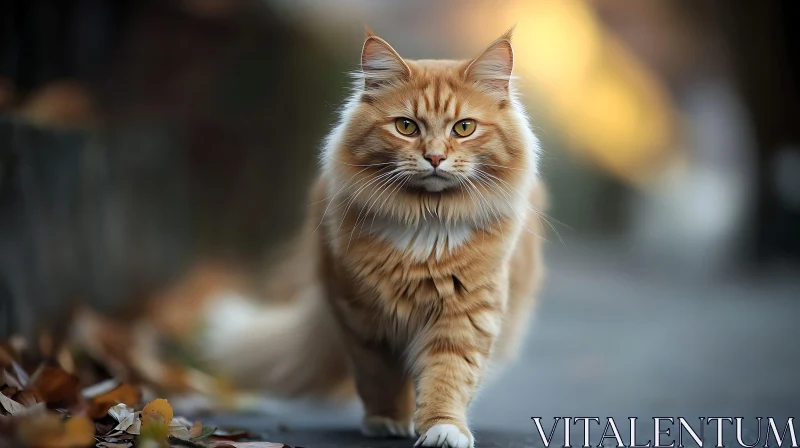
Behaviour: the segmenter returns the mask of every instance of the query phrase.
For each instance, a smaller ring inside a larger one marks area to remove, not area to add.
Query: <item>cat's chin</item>
[[[409,182],[410,188],[423,191],[430,193],[441,193],[450,190],[456,189],[459,185],[458,181],[450,175],[429,175]]]
[[[437,193],[439,193],[449,188],[447,187],[449,186],[441,185],[427,185],[422,188],[428,192]]]

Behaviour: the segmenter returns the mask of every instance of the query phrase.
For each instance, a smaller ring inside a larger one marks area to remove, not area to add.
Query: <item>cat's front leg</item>
[[[351,334],[348,346],[354,370],[357,390],[365,409],[361,430],[364,435],[370,437],[413,437],[415,433],[412,419],[415,405],[413,384],[398,360],[387,347],[373,345]]]
[[[416,383],[417,394],[416,427],[420,437],[414,446],[462,448],[474,447],[474,440],[467,424],[467,409],[480,384],[493,342],[499,331],[501,315],[499,308],[486,301],[477,304],[471,311],[452,315],[444,314],[421,335],[414,350],[415,355],[411,360]]]

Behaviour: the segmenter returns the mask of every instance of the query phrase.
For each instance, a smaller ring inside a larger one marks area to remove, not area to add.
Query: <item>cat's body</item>
[[[542,193],[536,179],[538,143],[508,85],[513,57],[508,35],[495,42],[474,61],[403,61],[385,41],[370,35],[362,53],[362,77],[345,109],[340,123],[325,143],[322,175],[316,194],[325,289],[352,362],[357,389],[366,409],[363,432],[379,436],[413,436],[415,424],[421,446],[468,447],[474,443],[466,421],[467,409],[493,357],[512,355],[531,307],[541,268],[539,260],[539,217],[534,214]]]
[[[538,213],[544,206],[544,188],[537,179],[538,143],[509,84],[513,57],[508,34],[497,40],[473,61],[404,61],[385,41],[370,35],[362,52],[362,71],[338,124],[325,141],[320,178],[313,189],[311,214],[294,247],[294,254],[272,273],[263,294],[270,302],[261,308],[236,300],[223,300],[208,313],[215,328],[204,347],[207,359],[235,383],[268,392],[275,398],[342,395],[352,391],[352,380],[367,412],[361,429],[369,436],[419,436],[418,445],[465,448],[475,443],[467,425],[467,409],[489,367],[512,358],[525,329],[542,273],[540,248],[542,229]]]

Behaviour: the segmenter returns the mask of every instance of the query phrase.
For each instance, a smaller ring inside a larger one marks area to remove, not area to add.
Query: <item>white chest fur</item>
[[[371,227],[370,233],[377,238],[390,242],[394,247],[419,261],[423,261],[434,255],[437,259],[461,246],[467,242],[476,230],[474,224],[469,222],[445,223],[437,219],[424,220],[415,225],[408,225],[388,219],[375,222]]]

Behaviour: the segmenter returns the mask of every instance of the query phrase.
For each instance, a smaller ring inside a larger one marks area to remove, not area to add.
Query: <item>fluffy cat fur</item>
[[[322,206],[322,244],[324,276],[330,304],[339,324],[352,364],[357,390],[366,410],[362,430],[370,436],[420,436],[416,445],[466,448],[475,444],[467,423],[467,410],[493,357],[512,354],[532,302],[541,266],[539,259],[539,221],[534,208],[538,198],[537,165],[539,145],[510,86],[513,56],[509,32],[491,44],[478,58],[466,61],[432,60],[404,60],[386,41],[369,34],[362,50],[362,71],[339,123],[325,142],[322,157],[322,172],[316,198]],[[413,119],[417,129],[411,136],[398,132],[397,118]],[[465,118],[475,122],[474,133],[461,137],[453,127]]]
[[[271,277],[264,295],[284,299],[263,309],[244,305],[245,301],[223,301],[221,310],[211,310],[217,322],[227,322],[223,332],[210,335],[208,357],[236,382],[286,397],[351,392],[353,382],[366,410],[361,430],[368,436],[418,437],[417,446],[471,447],[475,443],[467,423],[467,409],[488,369],[513,358],[524,331],[543,272],[540,256],[542,230],[538,213],[544,206],[544,189],[536,177],[539,146],[510,84],[513,59],[510,32],[498,39],[473,61],[405,60],[385,41],[370,33],[362,50],[362,67],[338,124],[325,141],[321,157],[322,171],[312,195],[312,212],[294,247],[299,248]],[[418,125],[417,132],[406,137],[397,130],[395,120],[409,118]],[[473,134],[462,138],[454,133],[454,125],[465,118],[476,124]]]

